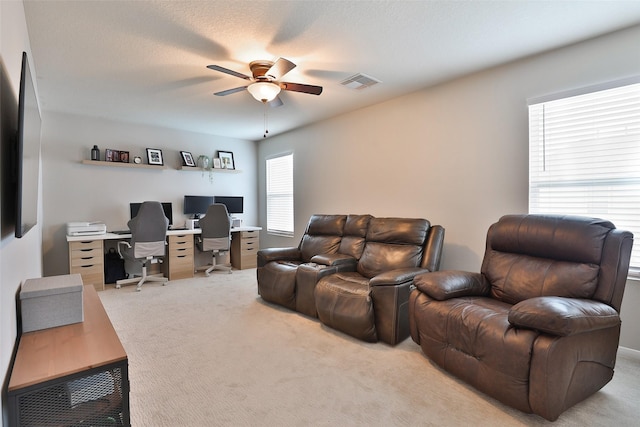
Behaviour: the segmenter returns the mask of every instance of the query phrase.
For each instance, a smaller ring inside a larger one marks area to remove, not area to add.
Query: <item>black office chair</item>
[[[120,280],[116,281],[116,288],[120,288],[122,284],[137,283],[136,291],[140,291],[143,283],[149,281],[162,282],[163,286],[169,279],[160,275],[147,275],[147,264],[151,262],[154,258],[165,256],[166,236],[169,221],[166,217],[160,202],[144,202],[140,207],[138,214],[127,223],[132,235],[130,243],[125,241],[118,242],[118,251],[121,257],[125,257],[136,261],[142,263],[142,276],[138,277]],[[126,247],[124,251],[120,249]]]
[[[197,240],[199,249],[204,252],[208,251],[212,251],[212,264],[205,272],[206,276],[209,276],[210,272],[214,270],[225,270],[231,273],[231,266],[217,264],[216,259],[216,255],[223,254],[230,250],[231,240],[231,223],[227,209],[224,204],[213,204],[209,206],[204,217],[199,220],[201,231],[200,238]]]

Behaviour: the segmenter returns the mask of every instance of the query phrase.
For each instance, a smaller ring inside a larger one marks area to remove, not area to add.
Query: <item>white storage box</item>
[[[23,333],[80,322],[84,321],[83,302],[83,282],[80,274],[72,274],[25,280],[20,292],[22,327]]]

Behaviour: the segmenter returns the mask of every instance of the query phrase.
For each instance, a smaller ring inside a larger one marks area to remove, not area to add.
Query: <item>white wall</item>
[[[236,215],[249,225],[257,224],[257,195],[256,146],[254,142],[209,135],[57,113],[44,115],[42,147],[43,157],[44,217],[43,234],[44,272],[46,276],[68,273],[68,246],[65,238],[67,221],[104,221],[109,230],[126,229],[126,223],[130,218],[129,203],[153,200],[173,203],[174,224],[184,225],[183,195],[221,195],[244,196],[244,214]],[[95,143],[100,148],[102,159],[106,148],[130,151],[130,158],[139,155],[146,164],[146,147],[161,149],[167,169],[156,170],[84,165],[81,160],[90,158],[90,150]],[[181,160],[180,151],[190,151],[195,158],[202,154],[212,157],[218,150],[233,151],[237,172],[214,172],[211,181],[208,173],[200,171],[180,171]]]
[[[3,379],[3,385],[7,384],[9,378],[8,374],[17,334],[16,297],[21,283],[27,279],[41,276],[42,272],[41,242],[42,230],[41,226],[42,209],[39,208],[39,224],[30,230],[22,239],[15,239],[12,234],[3,235],[0,244],[0,375]],[[0,60],[2,64],[2,72],[7,74],[4,78],[8,79],[16,101],[19,89],[22,51],[26,51],[32,59],[22,1],[14,1],[10,2],[0,1]],[[6,402],[3,387],[2,404],[2,421],[0,425],[6,425]],[[4,206],[12,201],[1,199],[0,203]],[[31,66],[35,66],[32,60]]]
[[[295,236],[292,240],[262,233],[260,246],[296,246],[310,215],[314,213],[368,213],[379,216],[423,217],[446,228],[442,269],[479,270],[483,254],[487,227],[505,214],[528,212],[528,141],[527,100],[529,98],[614,80],[640,74],[640,57],[637,53],[640,40],[640,25],[630,29],[481,72],[329,120],[261,142],[258,149],[259,166],[260,224],[266,224],[264,159],[272,154],[290,151],[294,152]],[[640,312],[627,308],[640,302],[638,283],[629,283],[622,310],[623,322],[622,345],[640,350],[640,340],[634,326],[640,323]]]

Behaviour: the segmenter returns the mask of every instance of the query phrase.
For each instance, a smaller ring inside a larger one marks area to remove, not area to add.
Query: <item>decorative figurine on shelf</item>
[[[100,151],[97,145],[94,145],[92,149],[91,150],[91,160],[94,161],[99,161],[100,159]]]

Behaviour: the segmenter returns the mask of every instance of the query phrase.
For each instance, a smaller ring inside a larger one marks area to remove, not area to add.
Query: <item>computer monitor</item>
[[[198,218],[206,213],[208,207],[214,203],[214,196],[201,196],[185,195],[184,198],[183,213],[186,215],[190,215],[194,218]]]
[[[172,206],[172,202],[161,202],[165,216],[169,219],[169,226],[173,225]],[[132,220],[136,216],[142,203],[130,203],[130,215]]]
[[[214,203],[220,203],[225,205],[229,214],[243,214],[243,196],[214,196]]]

